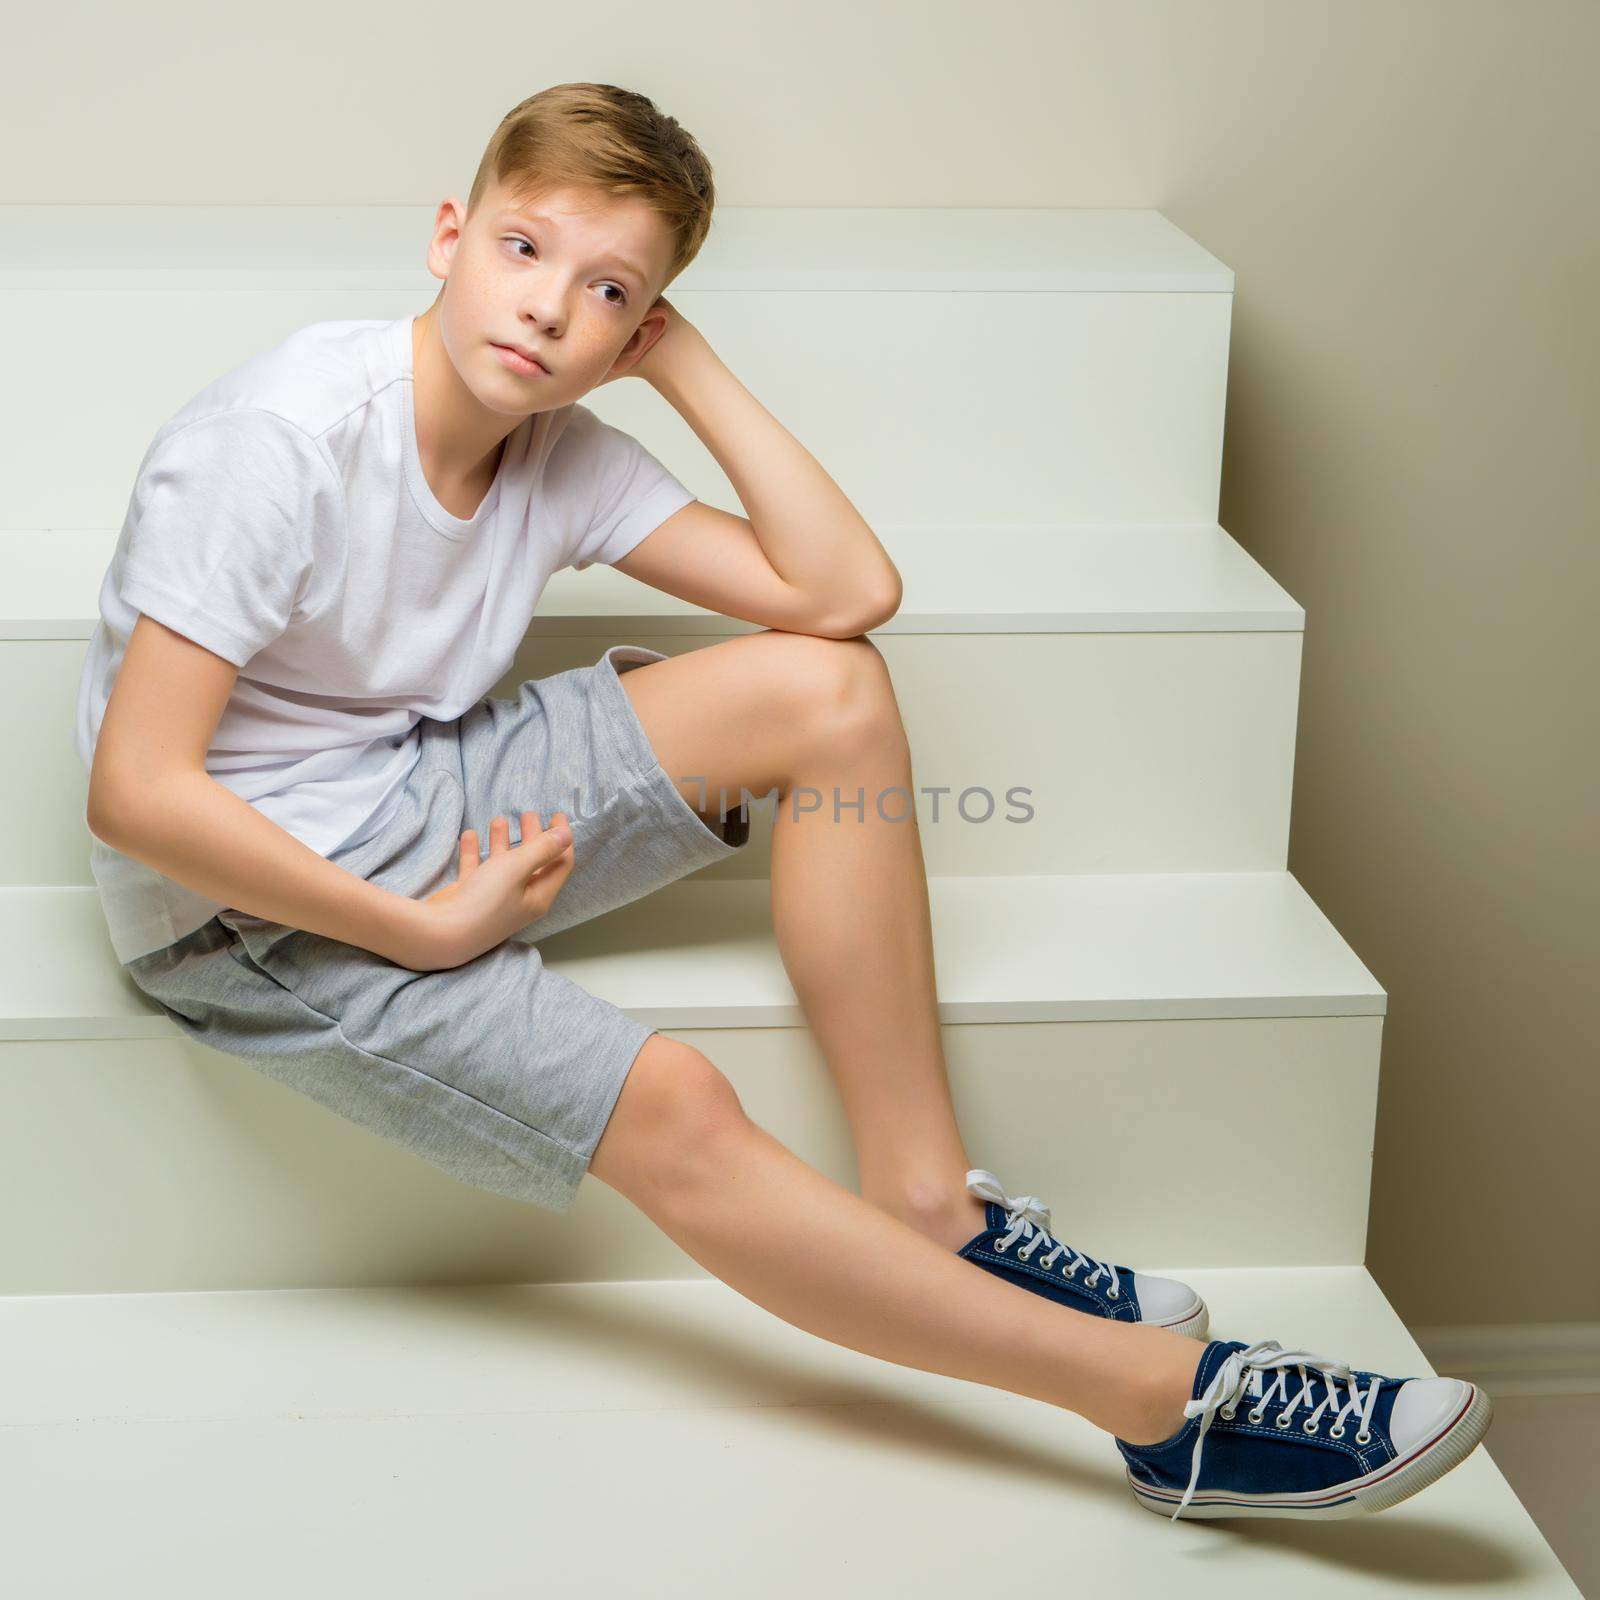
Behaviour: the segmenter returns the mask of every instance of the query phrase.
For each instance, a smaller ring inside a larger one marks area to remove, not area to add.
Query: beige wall
[[[8,84],[0,193],[8,202],[418,202],[464,190],[493,122],[521,96],[565,78],[599,78],[645,89],[703,139],[732,204],[1158,206],[1238,272],[1222,521],[1309,610],[1291,866],[1390,992],[1370,1260],[1399,1310],[1416,1323],[1600,1319],[1600,1165],[1588,1148],[1600,1125],[1600,1017],[1586,985],[1600,966],[1594,719],[1600,488],[1594,63],[1600,50],[1600,8],[1586,1],[1368,0],[969,4],[810,0],[788,4],[416,5],[333,7],[296,0],[254,13],[196,4],[98,10],[86,35],[80,7],[39,8],[26,29],[32,69]],[[990,404],[955,385],[953,404]],[[1314,1121],[1282,1137],[1315,1141]]]

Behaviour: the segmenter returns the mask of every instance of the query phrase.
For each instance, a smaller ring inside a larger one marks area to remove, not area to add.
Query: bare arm
[[[699,330],[664,299],[650,309],[640,327],[666,328],[623,373],[646,379],[681,414],[727,475],[749,517],[736,519],[725,513],[691,512],[700,540],[716,536],[745,575],[722,579],[707,592],[716,598],[696,601],[718,609],[718,598],[737,583],[745,589],[737,604],[782,617],[781,627],[847,638],[877,626],[897,611],[903,594],[900,575],[877,538],[839,486],[809,451],[766,409],[722,361]],[[666,524],[615,566],[624,572],[677,594],[672,582],[704,582],[682,568],[666,582],[658,582],[682,555],[688,532],[684,527],[662,539]],[[753,573],[751,564],[758,556],[769,572]]]
[[[256,916],[338,939],[410,966],[428,948],[423,903],[373,885],[320,855],[210,776],[204,769],[205,756],[237,677],[236,666],[149,617],[139,616],[104,715],[90,775],[86,821],[92,833],[114,848],[214,900]]]

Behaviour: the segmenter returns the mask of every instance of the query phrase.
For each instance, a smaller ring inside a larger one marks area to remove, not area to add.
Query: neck
[[[504,453],[505,441],[520,423],[483,407],[462,380],[444,348],[433,306],[429,311],[411,320],[413,407],[418,455],[431,490],[445,507],[463,503],[476,506],[494,480]]]

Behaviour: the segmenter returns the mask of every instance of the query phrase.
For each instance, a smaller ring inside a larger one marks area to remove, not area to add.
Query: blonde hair
[[[491,185],[505,186],[519,204],[548,189],[569,186],[598,190],[615,197],[636,197],[645,201],[668,225],[675,243],[666,281],[670,283],[696,257],[709,232],[715,197],[712,167],[694,138],[645,95],[609,84],[579,82],[554,85],[520,102],[501,120],[482,156],[466,203],[469,217]]]

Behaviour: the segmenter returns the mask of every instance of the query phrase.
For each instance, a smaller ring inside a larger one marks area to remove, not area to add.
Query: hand
[[[419,902],[419,933],[413,953],[423,959],[404,963],[421,971],[461,965],[492,948],[547,912],[574,866],[571,827],[564,812],[553,813],[550,829],[545,830],[536,811],[521,812],[521,841],[515,848],[509,844],[509,823],[503,815],[491,820],[489,858],[480,861],[477,831],[469,828],[461,832],[458,880]]]
[[[635,335],[649,337],[656,327],[663,329],[631,365],[600,380],[601,384],[625,377],[638,377],[657,385],[670,374],[685,347],[704,336],[663,296],[646,313]]]

